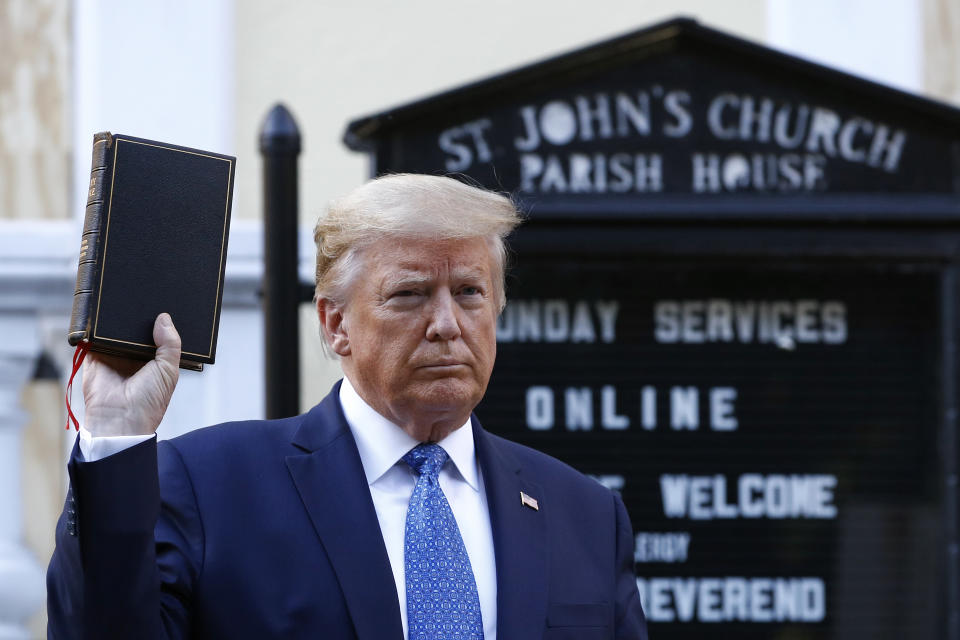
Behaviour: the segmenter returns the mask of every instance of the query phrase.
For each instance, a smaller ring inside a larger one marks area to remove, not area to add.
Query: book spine
[[[108,195],[107,181],[112,158],[110,152],[112,145],[112,137],[109,132],[95,133],[92,156],[92,163],[83,230],[82,234],[75,291],[67,341],[72,345],[89,338],[90,323],[95,295],[99,282],[100,235],[106,214],[106,202]]]

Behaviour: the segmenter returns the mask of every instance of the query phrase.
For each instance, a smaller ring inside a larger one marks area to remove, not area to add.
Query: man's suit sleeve
[[[56,548],[48,570],[48,638],[121,638],[168,639],[189,637],[192,587],[201,565],[202,530],[189,477],[175,449],[166,442],[159,445],[166,449],[160,473],[164,475],[164,499],[161,507],[158,473],[157,441],[152,439],[96,462],[83,462],[76,446],[68,466],[71,483],[70,494],[56,530]]]
[[[617,599],[615,613],[615,637],[619,640],[647,640],[646,620],[642,608],[636,581],[634,554],[634,540],[632,527],[625,507],[620,497],[614,493],[613,497],[615,505],[617,533],[616,566],[617,566],[616,589]]]

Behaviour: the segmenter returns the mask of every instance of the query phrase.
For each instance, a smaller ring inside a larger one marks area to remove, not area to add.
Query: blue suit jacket
[[[57,546],[48,571],[48,636],[54,638],[317,638],[373,640],[402,640],[401,618],[394,580],[359,455],[338,400],[339,386],[307,414],[283,420],[239,422],[203,429],[157,444],[154,439],[94,463],[80,462],[76,448],[69,464],[71,491],[57,529]],[[487,433],[473,418],[474,437],[488,497],[497,572],[497,627],[499,640],[558,639],[646,639],[646,628],[634,576],[632,529],[620,498],[555,459]],[[539,511],[521,504],[520,491],[538,500]]]

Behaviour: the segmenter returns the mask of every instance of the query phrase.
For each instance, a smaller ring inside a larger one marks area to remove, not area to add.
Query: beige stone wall
[[[0,219],[63,219],[71,217],[68,199],[70,191],[69,106],[70,0],[0,0],[0,135]]]
[[[924,26],[924,82],[925,92],[932,97],[960,106],[960,4],[955,0],[923,0]]]
[[[274,102],[284,101],[297,119],[305,140],[301,166],[301,222],[312,223],[327,201],[358,184],[367,174],[365,156],[347,151],[340,139],[348,120],[450,88],[679,15],[692,16],[712,26],[762,42],[765,34],[766,0],[719,2],[712,0],[597,0],[588,3],[551,0],[464,0],[456,3],[443,0],[338,2],[236,0],[236,82],[237,200],[240,217],[259,217],[261,208],[260,171],[257,136],[263,117]]]

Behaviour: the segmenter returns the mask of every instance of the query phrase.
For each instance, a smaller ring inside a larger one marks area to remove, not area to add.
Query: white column
[[[44,571],[22,542],[21,463],[21,432],[27,417],[20,407],[20,395],[22,387],[32,374],[39,347],[35,315],[28,312],[0,314],[0,335],[4,336],[0,344],[0,640],[29,638],[24,622],[44,604]]]
[[[767,44],[798,56],[907,91],[918,92],[922,89],[923,51],[923,13],[922,0],[768,0],[767,5]]]
[[[93,133],[103,130],[230,154],[234,151],[234,9],[232,0],[166,0],[162,2],[131,2],[127,0],[75,0],[72,9],[74,34],[73,81],[73,199],[76,220],[82,221],[90,168],[90,153]]]

